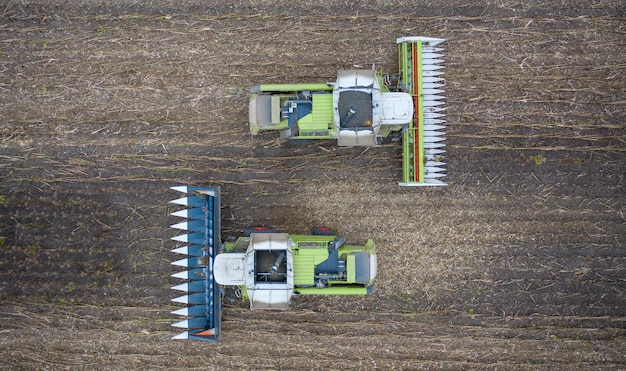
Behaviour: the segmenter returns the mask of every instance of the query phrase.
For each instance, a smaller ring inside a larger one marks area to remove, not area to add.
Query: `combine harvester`
[[[172,214],[186,220],[171,227],[189,232],[172,238],[185,244],[171,251],[188,256],[171,264],[187,269],[172,276],[186,281],[171,288],[187,293],[171,300],[187,305],[173,313],[187,318],[172,325],[188,330],[172,338],[217,341],[221,331],[223,285],[236,286],[243,299],[249,300],[251,309],[287,309],[292,295],[365,295],[373,293],[377,266],[377,259],[374,242],[369,239],[364,246],[346,245],[343,237],[337,236],[328,228],[314,228],[313,235],[290,235],[262,227],[250,229],[246,236],[221,242],[220,209],[220,187],[202,187],[180,186],[171,188],[187,195],[171,202],[188,207]]]
[[[184,244],[172,251],[187,256],[172,263],[187,269],[172,276],[186,281],[171,288],[186,292],[172,301],[187,305],[173,313],[187,318],[172,325],[188,330],[173,338],[217,341],[221,331],[222,299],[225,285],[235,286],[243,298],[249,300],[251,309],[287,309],[293,294],[369,294],[373,292],[377,266],[375,244],[371,239],[363,246],[346,246],[344,238],[325,228],[315,228],[312,235],[291,235],[264,229],[253,230],[242,237],[221,242],[220,195],[218,187],[201,187],[181,186],[172,188],[188,195],[171,202],[188,207],[172,214],[187,220],[171,227],[188,232],[172,239]],[[425,37],[404,37],[397,39],[400,71],[397,75],[385,75],[374,70],[343,70],[338,72],[337,81],[329,83],[256,85],[251,89],[250,112],[250,130],[254,136],[261,131],[280,131],[282,137],[296,142],[317,139],[336,139],[339,146],[378,146],[385,140],[402,141],[402,186],[442,186],[447,184],[439,179],[446,175],[443,160],[445,119],[443,104],[442,49],[436,46],[445,40]]]
[[[402,140],[402,186],[443,186],[447,184],[439,179],[445,176],[445,168],[443,163],[445,118],[443,105],[444,91],[439,88],[444,87],[442,49],[438,46],[444,39],[422,37],[402,37],[397,40],[400,72],[396,75],[385,75],[374,70],[338,70],[337,81],[330,83],[279,84],[256,85],[252,87],[249,114],[250,131],[255,136],[261,131],[280,131],[281,136],[294,142],[318,139],[336,139],[339,146],[378,146],[385,140]]]

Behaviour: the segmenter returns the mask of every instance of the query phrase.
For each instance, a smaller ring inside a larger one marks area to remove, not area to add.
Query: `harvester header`
[[[398,47],[399,70],[397,74],[387,75],[375,70],[339,70],[336,82],[256,85],[252,87],[249,109],[249,122],[251,134],[256,135],[262,131],[279,131],[282,138],[295,142],[302,142],[318,139],[336,139],[339,146],[377,146],[387,141],[402,141],[402,186],[441,186],[447,184],[440,179],[445,176],[444,150],[445,120],[444,106],[443,50],[439,45],[445,40],[426,37],[401,37],[396,40]]]
[[[217,341],[221,331],[222,301],[226,287],[231,286],[242,300],[249,300],[250,309],[283,310],[288,308],[293,295],[367,295],[374,292],[377,269],[377,257],[374,242],[370,239],[362,246],[347,244],[344,237],[336,235],[333,230],[323,227],[314,227],[311,235],[279,233],[272,228],[258,227],[247,229],[241,237],[221,241],[220,218],[220,187],[202,187],[180,186],[171,188],[187,195],[171,202],[188,207],[171,214],[186,220],[170,227],[186,232],[171,239],[184,246],[174,248],[173,253],[185,255],[183,259],[173,261],[173,265],[184,267],[184,271],[173,274],[172,277],[185,281],[171,288],[186,293],[171,300],[186,306],[171,312],[186,318],[172,325],[187,330],[172,338]]]

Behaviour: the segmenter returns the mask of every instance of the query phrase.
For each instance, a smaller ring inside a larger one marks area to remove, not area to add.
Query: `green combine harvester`
[[[171,251],[186,257],[171,263],[186,269],[171,276],[185,281],[171,288],[186,293],[171,300],[186,305],[172,313],[186,318],[172,325],[187,330],[173,338],[217,341],[221,331],[222,302],[226,286],[232,286],[242,299],[248,300],[251,309],[288,309],[292,295],[365,295],[373,293],[377,267],[377,258],[374,243],[371,239],[362,246],[347,245],[343,237],[326,228],[314,228],[312,235],[292,235],[265,228],[249,229],[243,237],[221,240],[220,187],[178,186],[171,189],[185,193],[184,197],[171,202],[187,207],[171,214],[186,220],[171,227],[187,232],[172,238],[182,245]],[[339,146],[377,146],[388,140],[402,141],[402,186],[442,186],[447,184],[439,179],[446,175],[443,160],[444,144],[443,72],[441,48],[436,47],[445,40],[425,37],[404,37],[397,39],[400,71],[397,75],[385,75],[374,70],[343,70],[338,72],[336,82],[328,83],[257,85],[251,89],[250,112],[250,130],[254,136],[262,131],[280,131],[281,137],[297,142],[318,139],[336,139]]]
[[[446,186],[440,178],[445,177],[444,148],[445,121],[444,90],[442,49],[438,46],[444,39],[421,37],[403,37],[398,39],[399,73],[395,75],[386,75],[374,70],[338,70],[337,81],[326,83],[280,84],[257,85],[252,87],[249,111],[250,132],[255,135],[262,131],[279,131],[282,138],[295,142],[302,142],[318,139],[336,139],[339,146],[378,146],[386,140],[402,141],[402,180],[399,184],[403,186]]]
[[[366,295],[374,292],[377,267],[377,259],[374,242],[370,239],[362,246],[347,245],[344,238],[335,234],[331,229],[322,227],[313,228],[313,235],[292,235],[285,233],[277,233],[273,228],[257,227],[244,231],[244,236],[221,242],[220,211],[220,187],[200,187],[182,186],[171,188],[187,195],[171,202],[188,207],[172,214],[186,220],[171,227],[188,232],[172,239],[185,244],[171,251],[188,256],[171,264],[187,269],[171,276],[186,281],[171,288],[187,293],[171,300],[187,305],[173,313],[187,318],[172,325],[188,330],[178,335],[173,339],[195,339],[215,342],[220,336],[223,286],[233,286],[241,298],[248,300],[251,309],[288,309],[292,295]]]

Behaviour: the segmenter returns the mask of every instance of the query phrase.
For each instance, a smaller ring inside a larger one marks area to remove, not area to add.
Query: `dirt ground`
[[[305,3],[243,0],[224,6],[221,1],[10,0],[0,3],[0,369],[93,369],[180,368],[217,369],[626,369],[626,6],[620,0],[590,1],[352,1],[324,0]],[[181,196],[167,187],[185,184],[221,185],[223,194],[224,237],[252,224],[268,224],[290,233],[305,233],[314,225],[330,225],[356,244],[374,236],[379,252],[378,291],[370,297],[298,297],[288,312],[250,312],[244,305],[226,305],[222,337],[217,344],[168,340],[175,334],[171,286],[180,282],[170,278],[175,218],[168,214],[178,209],[167,201]],[[247,126],[248,88],[255,83],[332,82],[338,69],[375,67],[393,73],[397,68],[396,37],[417,35],[445,38],[448,188],[400,188],[400,145],[394,142],[378,148],[338,148],[332,140],[294,147],[279,141],[274,133],[251,138]]]

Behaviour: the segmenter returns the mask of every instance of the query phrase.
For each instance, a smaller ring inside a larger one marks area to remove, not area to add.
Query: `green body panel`
[[[355,265],[356,267],[355,259],[355,255],[351,254],[347,254],[346,257],[347,278],[348,283],[349,282],[356,282],[356,276],[355,271],[356,273]]]
[[[413,84],[413,90],[411,93],[417,103],[414,108],[415,113],[413,127],[417,134],[417,144],[413,151],[413,153],[416,163],[420,165],[414,176],[414,181],[420,183],[424,181],[424,138],[423,132],[424,124],[424,117],[421,113],[424,105],[423,90],[423,86],[421,80],[422,72],[422,42],[417,41],[411,45],[414,51],[414,57],[416,57],[414,75],[421,76],[413,81],[419,82]]]
[[[405,132],[402,138],[402,182],[411,182],[411,147],[410,145],[413,141],[413,120],[409,125],[407,132]],[[402,81],[409,81],[409,72],[407,64],[408,62],[408,43],[402,43],[398,45],[399,74]]]
[[[376,70],[376,77],[378,81],[378,84],[382,93],[390,92],[389,88],[385,85],[383,78],[383,72],[379,70]]]
[[[401,79],[407,82],[407,91],[414,99],[414,107],[415,113],[414,118],[409,124],[406,132],[403,136],[402,145],[402,181],[407,184],[414,183],[421,183],[424,179],[424,168],[420,165],[424,163],[423,142],[423,116],[420,110],[423,105],[422,85],[418,77],[422,75],[422,43],[419,41],[409,43],[404,43],[398,44],[398,48],[400,72]]]
[[[258,85],[252,88],[253,91],[266,92],[285,92],[308,91],[332,91],[334,86],[323,83],[297,83],[295,84],[264,84]]]
[[[332,137],[330,134],[334,131],[333,120],[333,98],[332,94],[312,94],[312,112],[299,120],[297,124],[299,128],[298,138],[309,138]]]
[[[313,103],[312,120],[312,129],[331,129],[333,126],[333,98],[332,94],[313,94],[312,99]],[[301,129],[305,129],[305,127],[301,127]]]
[[[402,137],[402,183],[408,183],[413,181],[412,176],[411,165],[411,143],[413,143],[414,138],[412,129],[411,131],[407,130]]]
[[[299,286],[309,286],[314,285],[314,269],[316,264],[314,255],[303,254],[299,254],[298,258],[294,258],[294,285]]]
[[[295,125],[298,129],[295,135],[290,136],[294,139],[321,139],[334,138],[333,111],[333,99],[331,93],[321,93],[333,89],[325,84],[276,84],[274,85],[257,85],[251,90],[261,92],[251,95],[251,101],[256,101],[269,96],[271,101],[269,108],[269,119],[266,123],[263,119],[255,120],[251,120],[250,125],[251,132],[255,135],[262,131],[270,131],[285,130],[289,128],[289,123],[287,119],[281,118],[281,109],[287,101],[297,99],[299,93],[303,91],[318,91],[312,94],[312,112],[300,118]]]
[[[296,288],[295,290],[297,294],[304,295],[366,295],[371,293],[371,289],[362,286],[358,287],[333,286],[321,289],[314,287],[304,287]]]

